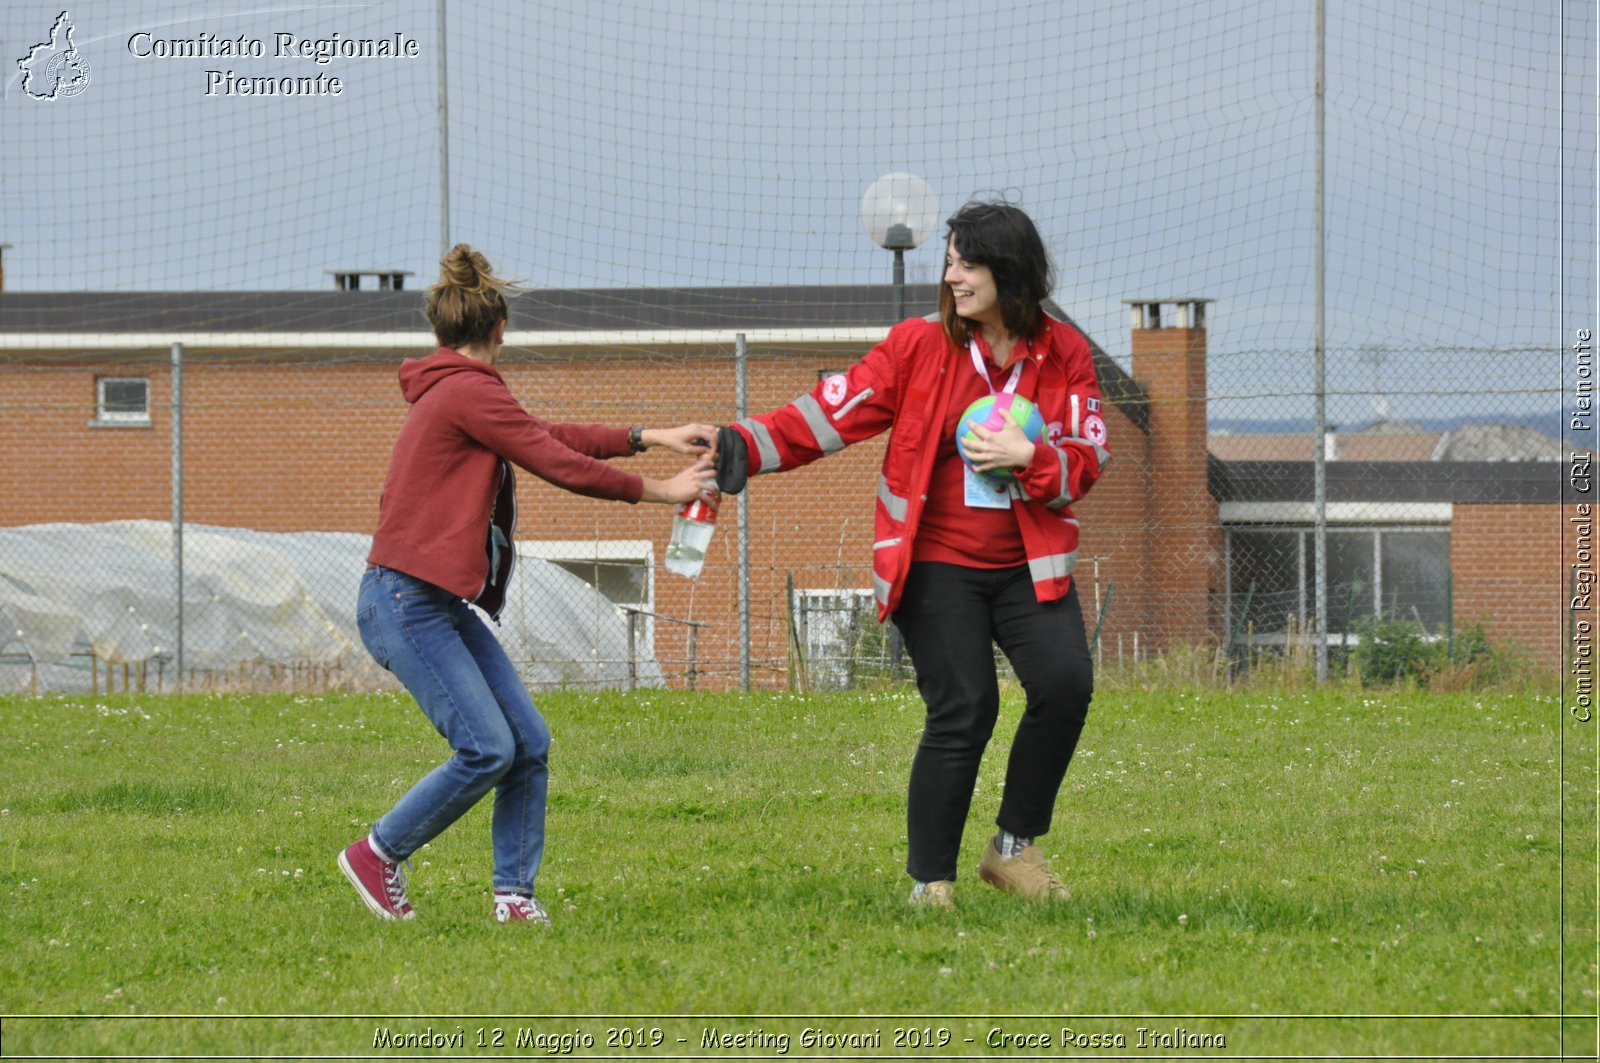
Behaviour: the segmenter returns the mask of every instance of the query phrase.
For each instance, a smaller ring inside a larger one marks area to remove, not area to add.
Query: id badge
[[[1006,484],[993,481],[973,471],[970,467],[964,466],[964,483],[965,505],[974,508],[1003,509],[1011,509],[1011,496]]]

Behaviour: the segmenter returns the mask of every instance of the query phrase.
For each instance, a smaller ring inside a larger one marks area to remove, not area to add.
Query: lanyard
[[[991,395],[997,394],[985,365],[975,338],[969,337],[969,352],[975,370],[988,389]],[[1008,380],[1001,388],[999,393],[1006,394],[1014,393],[1019,381],[1025,359],[1019,358],[1016,363]]]

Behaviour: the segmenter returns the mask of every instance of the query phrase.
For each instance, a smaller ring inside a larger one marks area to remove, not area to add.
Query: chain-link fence
[[[1566,548],[1587,495],[1572,470],[1593,448],[1592,392],[1595,23],[1592,10],[1345,4],[1319,33],[1314,7],[1230,2],[1186,6],[1018,4],[991,13],[994,33],[951,51],[968,11],[912,2],[879,5],[864,37],[857,6],[828,2],[790,13],[716,4],[587,12],[481,4],[438,8],[420,1],[287,15],[299,40],[331,42],[312,72],[342,78],[340,95],[292,91],[306,61],[272,56],[280,25],[264,15],[216,15],[201,34],[150,2],[63,31],[7,13],[8,39],[43,39],[87,73],[51,98],[42,75],[12,92],[9,137],[39,147],[70,134],[97,149],[10,173],[0,189],[0,439],[0,687],[35,690],[357,686],[386,683],[354,635],[353,604],[390,451],[405,413],[395,368],[431,346],[419,307],[443,241],[470,241],[533,290],[515,302],[502,372],[517,398],[547,420],[661,426],[767,412],[856,361],[897,319],[934,308],[942,232],[889,256],[862,233],[862,192],[882,172],[916,170],[937,190],[941,218],[974,193],[1010,197],[1037,220],[1057,265],[1055,305],[1094,345],[1114,458],[1096,489],[1073,508],[1083,530],[1075,580],[1101,673],[1185,667],[1223,678],[1285,660],[1381,673],[1407,658],[1464,663],[1504,649],[1554,673],[1571,638],[1581,575]],[[853,687],[910,676],[891,626],[876,623],[870,564],[881,437],[784,476],[761,477],[723,509],[704,573],[690,582],[661,567],[671,511],[575,498],[521,474],[520,574],[499,632],[535,686]],[[486,50],[540,61],[498,64],[492,89],[458,84],[442,61]],[[654,451],[618,464],[665,476],[681,461]],[[264,41],[264,56],[208,54],[222,38]],[[204,69],[230,63],[233,79],[213,85]]]

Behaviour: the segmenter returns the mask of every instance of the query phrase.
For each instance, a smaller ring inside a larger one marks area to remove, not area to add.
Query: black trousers
[[[1056,796],[1082,731],[1093,688],[1093,669],[1075,583],[1065,599],[1043,604],[1036,599],[1027,565],[1004,569],[980,569],[933,562],[914,563],[893,620],[902,634],[927,711],[926,725],[913,761],[909,784],[907,872],[918,881],[955,880],[959,849],[982,756],[998,716],[999,694],[992,644],[998,644],[1010,662],[1027,696],[1025,709],[1011,744],[997,825],[1019,836],[1043,836],[1050,828]]]

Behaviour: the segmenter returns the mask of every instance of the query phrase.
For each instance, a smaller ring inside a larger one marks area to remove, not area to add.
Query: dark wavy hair
[[[1054,271],[1042,239],[1030,218],[1020,209],[1008,203],[973,200],[961,207],[948,221],[948,238],[953,238],[957,255],[972,264],[987,266],[995,279],[998,303],[1006,329],[1023,339],[1032,339],[1042,325],[1042,305],[1054,287]],[[970,336],[970,322],[956,313],[954,298],[949,285],[941,282],[939,294],[940,317],[947,337],[960,348],[966,346]]]

